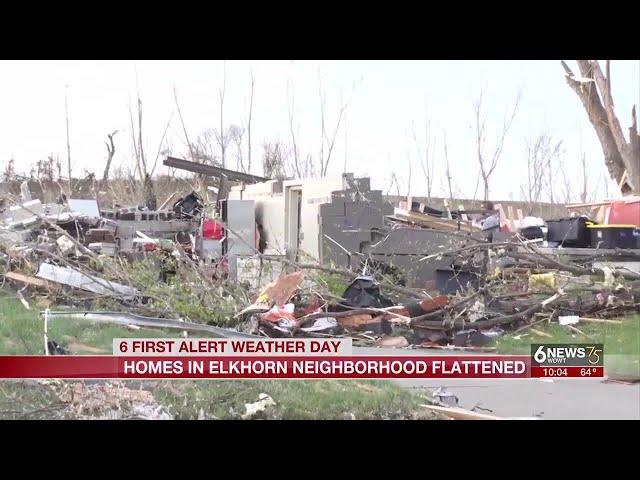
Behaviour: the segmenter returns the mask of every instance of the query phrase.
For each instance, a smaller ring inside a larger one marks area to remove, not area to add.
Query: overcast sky
[[[430,120],[433,152],[436,158],[434,193],[446,196],[442,139],[446,135],[455,193],[471,197],[478,183],[473,129],[473,101],[483,89],[488,147],[491,151],[504,119],[520,91],[521,101],[501,159],[491,181],[491,196],[496,199],[520,198],[520,187],[526,180],[526,138],[546,131],[563,144],[565,168],[578,186],[580,143],[586,154],[592,185],[604,197],[604,164],[600,145],[577,96],[565,82],[560,61],[226,61],[225,125],[247,125],[251,72],[255,77],[252,131],[253,173],[262,174],[261,160],[263,142],[290,142],[287,102],[287,83],[295,99],[294,114],[301,155],[318,156],[321,138],[319,88],[319,72],[326,98],[325,121],[328,132],[334,131],[342,98],[349,101],[331,158],[329,173],[339,174],[347,161],[347,171],[372,178],[373,187],[388,191],[392,172],[398,176],[402,195],[407,193],[410,163],[412,195],[426,194],[425,180],[413,135],[413,125],[424,155],[425,119]],[[32,163],[54,153],[66,164],[65,86],[68,93],[72,166],[74,176],[81,176],[85,169],[101,173],[106,160],[105,135],[117,128],[115,165],[132,165],[129,98],[135,99],[136,73],[144,108],[145,152],[154,159],[164,128],[175,109],[173,84],[177,89],[185,121],[191,140],[207,129],[219,128],[219,90],[223,84],[225,62],[215,61],[0,61],[0,163],[14,157],[17,171],[28,171]],[[640,61],[613,61],[611,69],[613,97],[624,132],[628,132],[632,104],[640,105]],[[178,116],[174,113],[166,140],[176,156],[187,151]]]

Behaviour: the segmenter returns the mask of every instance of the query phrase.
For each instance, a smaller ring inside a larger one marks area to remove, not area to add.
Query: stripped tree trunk
[[[638,132],[635,105],[632,109],[632,123],[629,129],[629,143],[624,137],[620,122],[615,114],[611,90],[609,60],[606,67],[607,77],[605,76],[596,60],[578,60],[577,62],[582,78],[578,78],[563,60],[562,65],[566,73],[566,81],[580,99],[595,130],[600,142],[604,156],[605,163],[611,177],[619,185],[623,194],[640,194],[640,138]]]
[[[112,133],[107,135],[109,142],[105,142],[108,152],[108,156],[102,180],[102,184],[105,185],[108,179],[110,168],[115,151],[115,147],[114,145],[113,138],[117,132],[117,130]]]

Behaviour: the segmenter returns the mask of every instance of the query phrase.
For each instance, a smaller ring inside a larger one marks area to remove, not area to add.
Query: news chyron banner
[[[396,355],[353,355],[351,339],[206,339],[202,338],[180,339],[155,338],[151,339],[113,339],[113,355],[9,356],[0,356],[0,378],[142,379],[147,378],[168,379],[369,379],[422,378],[481,378],[604,377],[604,349],[602,344],[553,344],[531,345],[531,355],[441,355],[415,354],[410,350],[402,350]]]

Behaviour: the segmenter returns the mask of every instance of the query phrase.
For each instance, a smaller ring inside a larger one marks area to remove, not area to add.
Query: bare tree
[[[102,183],[105,184],[108,180],[110,167],[115,153],[115,148],[114,144],[113,137],[117,134],[118,130],[116,130],[111,133],[107,134],[108,142],[104,141],[107,148],[108,155],[105,168],[102,179]]]
[[[320,70],[318,70],[319,82],[320,112],[321,110],[321,136],[320,159],[320,176],[326,176],[328,168],[335,142],[340,126],[342,118],[348,106],[348,102],[344,103],[341,93],[340,100],[340,107],[335,128],[330,138],[327,134],[325,120],[325,111],[326,97],[322,87],[322,78],[320,74]],[[325,143],[327,147],[327,152],[325,158]]]
[[[475,125],[475,132],[476,134],[475,143],[480,173],[484,187],[484,199],[486,202],[489,198],[489,184],[490,178],[496,167],[502,155],[505,139],[511,127],[516,114],[520,99],[520,93],[516,98],[511,114],[505,118],[494,148],[490,153],[486,151],[486,143],[485,120],[483,117],[482,105],[483,91],[481,91],[477,99],[474,103]]]
[[[245,131],[242,127],[235,125],[231,125],[228,129],[227,134],[230,142],[232,142],[235,146],[236,170],[246,172],[244,164],[242,148],[243,142],[243,138]]]
[[[546,190],[549,200],[554,204],[554,183],[557,169],[554,168],[561,151],[562,141],[555,142],[548,133],[544,132],[535,138],[530,137],[526,139],[527,161],[527,186],[522,188],[525,198],[531,203],[542,201],[542,195]]]
[[[450,204],[453,205],[453,195],[452,182],[452,178],[448,156],[448,150],[447,146],[446,133],[443,133],[443,142],[444,154],[446,165],[446,175],[448,187],[449,196]]]
[[[166,126],[160,141],[157,154],[151,171],[148,170],[143,144],[143,105],[140,95],[139,88],[137,88],[137,104],[138,130],[136,134],[131,103],[129,101],[129,109],[133,151],[136,158],[136,171],[139,176],[142,188],[143,200],[146,206],[152,210],[156,208],[157,201],[152,180],[152,176],[156,167],[173,114],[172,113]],[[137,83],[137,74],[136,76],[136,85]]]
[[[66,129],[67,158],[69,183],[68,187],[69,191],[69,197],[73,196],[72,195],[72,176],[71,171],[72,173],[70,150],[69,125],[68,104],[67,91],[68,85],[65,88],[65,107]]]
[[[190,154],[190,158],[193,162],[197,161],[193,146],[189,139],[185,123],[179,103],[178,98],[177,91],[174,83],[174,97],[177,111],[180,119],[183,132]]]
[[[254,90],[255,78],[252,71],[251,76],[251,87],[250,100],[248,120],[247,127],[248,160],[247,168],[247,172],[251,172],[252,151],[251,148],[252,147],[251,142],[251,130],[252,116],[253,102]]]
[[[264,149],[263,158],[263,175],[269,178],[279,179],[281,180],[286,178],[287,153],[278,140],[274,144],[266,143],[263,145]]]
[[[412,130],[414,142],[418,153],[419,162],[426,180],[427,197],[427,201],[430,202],[434,176],[434,159],[431,151],[432,147],[430,127],[430,123],[427,119],[425,122],[425,138],[424,143],[425,147],[424,156],[422,154],[422,150],[418,141],[415,129],[415,124],[412,122]]]
[[[220,157],[216,155],[216,146],[218,146],[218,133],[212,129],[207,129],[198,136],[192,144],[194,159],[195,162],[212,165],[221,165],[220,161]]]
[[[339,130],[342,117],[348,105],[342,103],[342,95],[341,97],[341,105],[335,129],[331,137],[327,137],[325,133],[325,140],[328,146],[327,156],[322,160],[321,158],[321,176],[326,176],[327,174],[329,164],[337,135]],[[324,120],[323,123],[324,126]]]
[[[222,167],[226,167],[226,159],[225,154],[227,143],[227,137],[225,134],[223,119],[223,112],[224,102],[226,87],[226,60],[223,67],[224,71],[223,76],[223,85],[219,92],[220,102],[220,129],[218,133],[218,142],[220,147],[221,155]]]
[[[322,86],[322,79],[320,71],[320,67],[318,67],[318,75],[319,97],[320,102],[321,122],[321,141],[319,159],[320,157],[320,164],[321,176],[323,171],[324,151],[325,137],[326,135],[325,130],[325,113],[324,111],[326,102],[326,98],[323,93]]]
[[[149,175],[152,177],[155,171],[159,157],[160,157],[163,150],[162,148],[164,144],[167,132],[173,117],[173,112],[172,112],[166,125],[160,140],[157,151],[156,157],[155,157],[153,166]]]
[[[15,162],[13,156],[7,163],[2,174],[2,181],[5,182],[9,182],[13,180],[14,179],[16,174],[15,169]]]
[[[294,99],[293,92],[290,92],[290,83],[288,80],[287,85],[287,101],[289,121],[290,132],[292,144],[293,152],[293,158],[294,170],[295,174],[299,179],[301,176],[299,161],[299,152],[295,134],[294,125],[294,116],[293,112],[294,108]]]
[[[344,147],[345,147],[344,152],[344,158],[343,173],[347,173],[347,143],[348,137],[347,120],[347,116],[345,111],[344,120],[345,118],[344,123],[345,127],[344,128],[344,136],[345,140]]]
[[[318,174],[316,170],[316,164],[311,154],[308,153],[303,161],[303,174],[305,178],[315,178]]]
[[[576,60],[581,76],[576,76],[564,60],[561,63],[565,71],[565,79],[580,99],[587,113],[590,122],[594,128],[599,139],[604,156],[605,163],[611,177],[620,187],[623,194],[640,194],[640,136],[637,125],[636,106],[632,106],[631,113],[631,125],[629,129],[629,142],[625,138],[620,123],[615,113],[611,89],[610,61],[606,60],[606,77],[597,60]]]
[[[562,176],[563,187],[562,191],[563,195],[563,199],[565,204],[571,203],[573,194],[572,189],[571,181],[569,177],[566,172],[565,165],[561,163],[560,169]]]
[[[407,151],[408,172],[407,181],[407,196],[408,198],[411,194],[411,190],[412,170],[412,164],[409,152]]]
[[[202,135],[196,137],[195,142],[191,142],[186,125],[178,99],[177,91],[174,84],[174,96],[176,107],[180,120],[184,138],[188,148],[191,161],[206,164],[215,164],[215,154],[212,145],[212,138],[214,134],[212,130],[205,130]],[[201,175],[194,175],[195,181],[195,189],[208,198],[208,190],[206,187],[205,177]]]
[[[129,98],[129,113],[130,125],[132,138],[132,145],[134,156],[136,160],[136,172],[138,175],[139,179],[143,180],[143,174],[141,168],[140,157],[137,144],[135,131],[135,127],[133,119],[133,113],[131,105],[131,101]]]
[[[394,171],[391,175],[391,182],[387,192],[387,196],[388,195],[390,191],[395,183],[397,195],[399,197],[401,196],[399,183],[396,175]],[[409,208],[410,210],[410,205]]]
[[[588,189],[587,184],[588,186],[588,176],[586,162],[586,156],[583,152],[581,157],[582,177],[582,186],[581,201],[585,204],[587,201]]]
[[[147,171],[147,167],[143,144],[142,121],[143,112],[142,103],[140,96],[139,90],[138,88],[137,95],[138,117],[138,148],[140,160],[141,167],[141,171],[144,176],[143,180],[146,180]]]

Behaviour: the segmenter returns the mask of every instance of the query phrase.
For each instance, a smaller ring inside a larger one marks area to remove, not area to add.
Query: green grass
[[[62,418],[62,407],[64,407],[53,390],[47,386],[31,380],[6,380],[0,382],[0,420],[31,419],[43,419]]]
[[[256,380],[237,381],[185,380],[144,382],[152,389],[154,398],[177,419],[238,419],[245,411],[245,404],[256,402],[260,393],[268,393],[277,404],[268,408],[258,417],[272,419],[383,419],[434,418],[418,406],[425,399],[388,381],[322,380],[313,381],[293,380],[282,381]],[[53,319],[48,325],[48,337],[70,350],[72,354],[111,354],[113,338],[148,337],[176,337],[181,333],[147,329],[133,331],[120,327],[68,319]],[[44,354],[43,323],[34,305],[29,311],[16,299],[0,292],[0,355]],[[0,418],[71,418],[52,389],[35,381],[8,381],[0,381]],[[136,385],[135,381],[128,381],[125,385]],[[103,352],[91,351],[97,348]]]
[[[391,419],[428,418],[425,412],[421,412],[417,404],[425,402],[412,393],[386,381],[345,381],[333,380],[311,381],[296,380],[278,381],[246,380],[248,381],[189,381],[165,382],[154,391],[155,398],[162,404],[168,406],[170,412],[178,419],[198,418],[202,409],[206,418],[231,419],[240,417],[245,411],[245,404],[257,401],[260,393],[267,393],[277,404],[269,407],[259,418],[278,419]]]
[[[94,324],[87,321],[60,318],[50,320],[48,326],[48,338],[69,349],[72,354],[112,354],[112,338],[129,338],[176,337],[180,336],[180,332],[176,331],[163,332],[150,329],[142,329],[134,331],[121,327],[103,324]],[[7,355],[31,355],[44,354],[43,330],[44,326],[36,306],[32,305],[32,309],[28,310],[16,299],[0,294],[0,340],[0,354]],[[89,347],[84,350],[83,346]]]
[[[534,334],[529,330],[525,330],[517,334],[510,334],[498,339],[496,346],[498,353],[509,354],[530,354],[530,345],[534,343],[584,343],[591,342],[604,344],[605,364],[606,375],[626,377],[640,377],[640,315],[635,314],[622,318],[623,324],[581,323],[576,326],[590,338],[583,336],[555,323],[551,324],[544,322],[533,327],[537,330],[550,334],[551,338]]]

